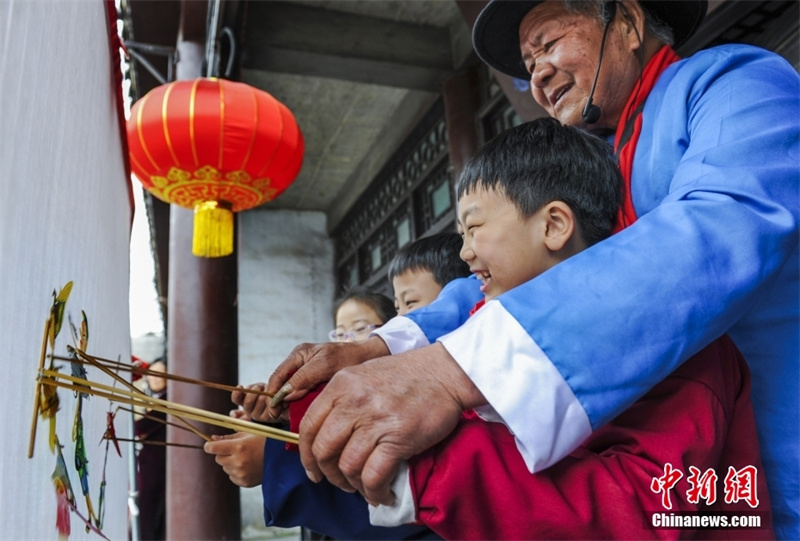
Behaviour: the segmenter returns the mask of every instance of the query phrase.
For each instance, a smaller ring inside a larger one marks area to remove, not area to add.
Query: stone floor
[[[273,540],[290,541],[300,541],[300,527],[291,529],[263,526],[248,525],[242,532],[241,540],[246,541]]]

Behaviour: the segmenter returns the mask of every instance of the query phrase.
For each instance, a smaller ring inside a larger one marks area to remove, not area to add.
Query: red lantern
[[[153,89],[133,105],[127,127],[131,167],[133,172],[147,190],[161,200],[195,210],[193,253],[198,256],[213,257],[228,255],[233,251],[233,212],[249,209],[274,199],[294,181],[301,167],[304,153],[304,141],[296,121],[289,109],[268,93],[244,84],[221,79],[199,79],[173,82]]]

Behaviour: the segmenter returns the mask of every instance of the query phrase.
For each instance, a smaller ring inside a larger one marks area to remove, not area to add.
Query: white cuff
[[[471,317],[462,327],[438,339],[473,382],[517,439],[517,446],[531,473],[541,471],[565,457],[591,434],[591,426],[588,416],[570,387],[550,360],[523,328],[503,307],[499,301],[493,299]],[[493,418],[492,411],[483,407],[478,410],[484,418]]]
[[[396,316],[383,325],[372,332],[370,336],[377,335],[383,339],[392,354],[397,354],[431,345],[418,325],[410,319],[403,316]]]
[[[410,483],[408,462],[403,461],[391,487],[396,497],[394,504],[391,506],[380,505],[376,506],[369,505],[369,509],[370,523],[375,526],[393,527],[416,522],[416,512]]]

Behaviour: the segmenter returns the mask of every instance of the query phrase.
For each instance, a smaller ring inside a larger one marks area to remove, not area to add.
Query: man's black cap
[[[519,40],[519,27],[522,20],[528,12],[542,2],[542,0],[491,0],[480,13],[473,28],[473,45],[478,55],[484,62],[501,72],[526,81],[529,77],[522,63]],[[642,7],[658,17],[672,28],[675,49],[687,41],[699,27],[706,14],[708,5],[707,0],[639,0]]]

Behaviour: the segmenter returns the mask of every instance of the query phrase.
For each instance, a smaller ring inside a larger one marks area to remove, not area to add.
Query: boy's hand
[[[215,460],[223,469],[233,483],[241,487],[252,487],[261,485],[264,467],[264,457],[265,437],[239,432],[231,434],[222,436],[212,435],[212,441],[204,443],[204,451],[209,454],[215,455]]]
[[[245,410],[239,409],[234,409],[229,412],[229,416],[233,418],[242,420],[249,421],[250,419],[244,411]]]
[[[265,390],[274,394],[266,410],[254,405],[250,411],[247,405],[242,404],[246,412],[250,413],[253,418],[264,421],[273,421],[281,416],[286,406],[283,402],[300,399],[319,384],[329,381],[335,373],[343,368],[360,364],[368,360],[390,354],[388,348],[381,338],[374,336],[362,342],[313,344],[307,343],[297,346],[272,374]],[[257,397],[260,402],[268,402],[264,397]],[[252,411],[258,412],[261,416],[253,415]]]

